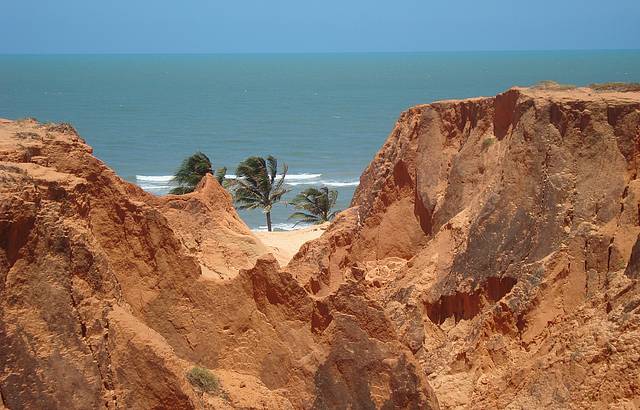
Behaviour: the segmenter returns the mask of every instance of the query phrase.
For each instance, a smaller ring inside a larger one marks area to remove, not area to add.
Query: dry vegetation
[[[217,393],[220,387],[220,384],[218,378],[206,368],[196,366],[191,369],[187,374],[187,378],[189,381],[197,390],[208,393]]]
[[[567,90],[576,88],[576,86],[571,84],[563,84],[550,80],[544,80],[532,86],[531,88],[537,89],[548,90]]]
[[[587,86],[595,91],[606,92],[627,92],[640,91],[640,83],[609,82],[604,83],[593,83]],[[531,88],[545,90],[568,90],[577,88],[577,85],[567,84],[563,84],[550,80],[544,80],[532,86]]]
[[[609,82],[605,83],[598,83],[590,84],[589,87],[590,88],[597,91],[612,91],[625,92],[640,91],[640,83],[635,83],[613,82]]]

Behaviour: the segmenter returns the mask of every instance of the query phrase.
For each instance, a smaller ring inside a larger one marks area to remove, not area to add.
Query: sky
[[[421,0],[225,0],[2,0],[0,7],[0,53],[176,53],[379,52],[489,50],[618,49],[640,49],[640,0]]]

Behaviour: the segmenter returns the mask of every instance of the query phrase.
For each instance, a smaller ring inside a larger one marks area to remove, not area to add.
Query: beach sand
[[[281,266],[286,266],[299,249],[304,243],[317,238],[322,235],[329,223],[316,225],[301,229],[289,231],[268,232],[264,231],[253,232],[271,252],[274,255]]]

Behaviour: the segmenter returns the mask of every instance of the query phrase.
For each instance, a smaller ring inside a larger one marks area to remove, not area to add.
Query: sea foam
[[[353,181],[334,181],[318,180],[316,181],[301,181],[291,182],[287,181],[286,183],[291,186],[306,185],[320,185],[338,187],[355,186],[359,185],[359,181],[351,180]]]
[[[344,187],[359,186],[359,180],[329,180],[321,179],[322,173],[299,173],[297,174],[287,174],[285,177],[285,183],[290,186],[310,185],[313,186]],[[173,175],[136,175],[136,182],[142,189],[160,195],[168,193],[171,189],[175,187]],[[233,174],[227,174],[226,179],[235,179],[238,177]],[[286,230],[284,226],[281,229]]]
[[[285,181],[289,182],[290,181],[310,180],[319,178],[322,174],[302,173],[300,174],[287,174],[285,177]],[[236,175],[232,174],[227,174],[224,176],[228,179],[236,179],[237,177]],[[281,175],[277,175],[277,179],[281,177]]]
[[[272,231],[290,231],[302,229],[311,226],[310,224],[300,223],[296,225],[295,222],[290,223],[278,223],[272,224]],[[255,232],[263,232],[268,231],[267,225],[261,225],[257,228],[251,229]]]
[[[157,176],[136,175],[136,180],[140,181],[157,182],[168,182],[174,180],[174,175],[158,176]]]

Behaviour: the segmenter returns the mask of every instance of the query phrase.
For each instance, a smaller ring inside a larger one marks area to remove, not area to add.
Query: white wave
[[[175,187],[176,186],[170,185],[151,185],[142,184],[138,185],[144,190],[155,191],[160,191],[167,190],[167,191]]]
[[[136,180],[140,181],[157,182],[168,182],[174,179],[174,175],[160,176],[154,176],[136,175]]]
[[[346,186],[357,186],[359,185],[359,181],[350,181],[346,182],[334,181],[325,181],[327,182],[322,181],[323,184],[329,186],[341,187]]]
[[[290,231],[302,229],[311,226],[310,224],[306,224],[302,223],[296,225],[293,221],[292,223],[278,223],[272,224],[272,231]],[[252,229],[253,231],[258,232],[263,232],[268,231],[267,225],[262,225],[257,228]]]
[[[317,174],[303,173],[301,174],[288,174],[285,176],[285,180],[303,180],[314,179],[318,178],[323,174]]]
[[[155,182],[168,182],[174,179],[173,175],[150,176],[144,175],[136,175],[136,180],[140,181]],[[308,173],[301,173],[299,174],[288,174],[285,176],[285,180],[306,180],[315,179],[319,178],[322,174]],[[233,174],[227,174],[226,178],[231,179],[235,179],[238,177]],[[278,179],[282,175],[277,175]]]
[[[302,174],[288,174],[284,177],[286,181],[307,180],[319,178],[322,174],[300,173]],[[232,174],[228,174],[224,176],[228,179],[236,179],[237,175]],[[281,175],[277,175],[277,179],[281,177]]]
[[[319,173],[300,173],[298,174],[286,174],[285,179],[286,183],[291,186],[306,185],[310,185],[336,187],[346,187],[360,185],[358,180],[345,181],[333,180],[326,180],[318,179],[323,175]],[[141,188],[148,191],[152,191],[157,194],[167,193],[173,187],[172,183],[175,176],[169,175],[161,175],[157,176],[151,175],[136,175],[136,181]],[[236,179],[237,175],[229,174],[225,178],[232,179]]]
[[[337,187],[355,186],[359,186],[359,181],[331,181],[319,180],[317,181],[307,181],[291,182],[287,182],[287,184],[292,186],[305,185],[321,185]]]

